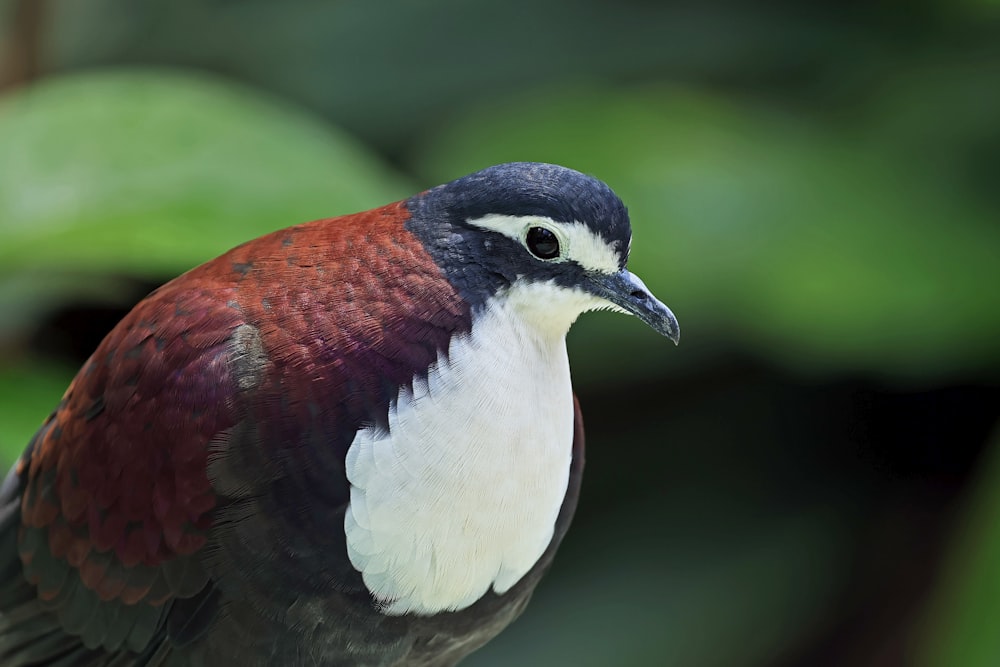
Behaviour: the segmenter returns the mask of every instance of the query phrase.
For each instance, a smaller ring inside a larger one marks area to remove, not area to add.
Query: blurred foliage
[[[713,509],[705,514],[694,508],[699,501],[695,494],[686,510],[658,513],[655,519],[672,540],[668,543],[643,535],[636,549],[635,524],[607,516],[594,530],[601,538],[586,545],[596,561],[611,565],[596,578],[593,572],[558,559],[552,575],[559,596],[541,596],[526,610],[524,617],[469,662],[477,667],[499,667],[510,664],[511,656],[523,656],[521,664],[585,667],[688,667],[725,667],[769,664],[791,639],[805,634],[822,619],[847,574],[845,564],[846,527],[821,506],[809,507],[764,523],[747,508],[737,511],[738,518]],[[713,542],[705,544],[700,521],[734,521]]]
[[[383,150],[395,151],[441,119],[440,115],[477,99],[497,100],[532,85],[622,77],[663,72],[711,78],[785,70],[790,62],[811,62],[823,57],[823,52],[846,38],[859,50],[877,47],[877,35],[846,24],[813,20],[812,12],[717,2],[653,2],[630,0],[623,4],[592,0],[509,0],[502,2],[455,0],[394,1],[376,6],[364,0],[288,0],[279,4],[269,1],[139,0],[52,0],[44,55],[52,70],[121,62],[193,65],[240,78],[294,99],[332,119]]]
[[[8,361],[0,369],[0,403],[3,407],[0,423],[0,442],[5,465],[9,465],[55,406],[75,373],[75,369],[54,363],[37,361],[30,363],[12,363]]]
[[[607,314],[583,318],[569,339],[579,391],[621,401],[615,409],[584,401],[596,425],[581,514],[555,567],[522,621],[469,661],[469,665],[777,665],[833,625],[862,542],[865,513],[879,513],[870,470],[832,466],[812,436],[827,429],[825,393],[801,390],[812,402],[764,393],[736,370],[720,379],[717,369],[733,357],[750,358],[807,386],[858,378],[915,391],[1000,382],[1000,16],[993,0],[913,3],[904,17],[897,8],[861,3],[609,2],[554,0],[388,2],[49,0],[36,41],[43,76],[25,85],[10,85],[0,98],[0,455],[10,462],[57,401],[74,371],[67,358],[38,344],[65,308],[128,307],[137,282],[155,284],[260,233],[305,220],[361,210],[503,160],[553,160],[607,180],[629,205],[635,229],[633,268],[678,314],[685,334],[680,351],[670,350],[638,323]],[[967,667],[1000,663],[991,620],[1000,616],[996,527],[1000,525],[998,443],[993,443],[967,502],[968,513],[915,639],[907,636],[904,664]],[[0,0],[0,35],[19,30],[15,0]],[[931,442],[931,463],[961,446],[962,424],[953,424],[956,439]],[[839,448],[862,441],[863,424],[846,424]],[[7,39],[0,46],[14,82],[19,61]],[[702,401],[685,403],[679,376]],[[911,442],[886,445],[909,453]],[[952,413],[935,405],[942,424]]]
[[[253,238],[287,221],[319,218],[334,210],[352,210],[404,195],[412,189],[351,138],[310,117],[252,91],[219,81],[157,71],[124,71],[50,79],[6,98],[0,109],[0,203],[5,221],[0,259],[5,270],[19,271],[29,267],[96,269],[159,277],[196,264],[231,247],[234,239]]]
[[[969,512],[960,526],[941,584],[923,622],[928,632],[922,638],[921,666],[926,667],[991,667],[996,665],[1000,654],[1000,636],[997,632],[996,622],[1000,610],[1000,502],[1000,432],[993,436],[989,459],[984,462],[974,491],[969,500]]]

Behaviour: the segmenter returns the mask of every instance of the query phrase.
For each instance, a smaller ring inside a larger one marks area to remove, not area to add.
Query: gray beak
[[[591,292],[637,317],[658,332],[672,340],[676,345],[679,341],[680,333],[679,325],[675,316],[670,309],[653,295],[638,276],[625,269],[613,274],[590,274],[589,279]]]

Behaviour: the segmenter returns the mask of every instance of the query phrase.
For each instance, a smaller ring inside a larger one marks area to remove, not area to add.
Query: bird
[[[291,226],[246,242],[166,283],[143,299],[103,338],[0,486],[0,663],[6,667],[228,666],[449,667],[492,639],[522,612],[567,531],[579,497],[584,455],[582,414],[571,381],[565,334],[581,313],[602,309],[631,314],[677,344],[678,319],[627,267],[633,233],[627,208],[607,184],[591,176],[553,164],[521,162],[495,165],[373,210]]]

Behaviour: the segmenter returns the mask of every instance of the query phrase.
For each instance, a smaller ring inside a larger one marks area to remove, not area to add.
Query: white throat
[[[346,469],[352,492],[344,521],[350,560],[387,614],[430,614],[467,608],[491,588],[498,593],[506,592],[532,568],[549,544],[568,483],[573,434],[573,403],[564,333],[583,307],[565,302],[566,310],[547,313],[552,326],[539,327],[517,297],[491,301],[477,319],[471,333],[453,340],[447,355],[430,368],[426,381],[415,380],[412,392],[404,389],[390,407],[388,431],[372,427],[359,430],[347,453]],[[557,290],[550,286],[535,286],[523,297],[538,297],[537,289]]]

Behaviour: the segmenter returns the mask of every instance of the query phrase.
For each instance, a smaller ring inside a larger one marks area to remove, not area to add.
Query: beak
[[[679,325],[675,316],[670,309],[653,295],[638,276],[625,269],[613,274],[590,274],[589,279],[590,291],[597,296],[603,298],[624,311],[634,315],[658,332],[672,340],[676,345],[679,341],[680,333]]]

